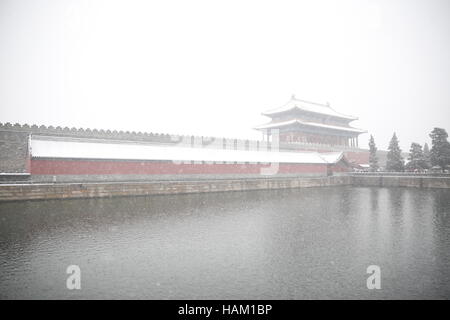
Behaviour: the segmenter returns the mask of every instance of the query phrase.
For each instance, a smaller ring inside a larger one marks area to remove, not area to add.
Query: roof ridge
[[[326,104],[310,101],[296,98],[294,95],[291,99],[292,100],[308,103],[321,106],[327,107],[331,108],[329,102],[326,103]]]
[[[295,95],[292,95],[290,100],[286,103],[279,107],[270,109],[261,114],[269,117],[274,114],[285,112],[295,109],[295,108],[303,111],[308,112],[320,114],[324,114],[332,117],[344,119],[352,121],[359,119],[357,117],[339,112],[332,108],[329,102],[325,103],[325,104],[296,98]],[[318,110],[314,110],[314,107],[318,107]],[[296,105],[298,101],[299,105]]]

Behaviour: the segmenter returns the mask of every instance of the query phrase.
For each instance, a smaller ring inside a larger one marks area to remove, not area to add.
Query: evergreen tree
[[[427,169],[431,168],[431,156],[428,144],[426,143],[424,144],[423,153],[425,164],[425,169]]]
[[[375,144],[373,136],[372,135],[370,136],[369,147],[370,152],[369,157],[370,172],[375,172],[379,170],[378,159],[376,153],[377,152],[377,148]]]
[[[426,163],[423,151],[421,145],[413,142],[411,145],[410,152],[408,159],[409,162],[407,163],[406,168],[410,170],[419,170],[426,169],[427,166]]]
[[[389,145],[388,149],[386,166],[386,170],[389,171],[400,172],[404,171],[404,159],[403,159],[401,154],[401,150],[399,146],[399,142],[395,133],[394,133]]]
[[[448,135],[445,129],[439,128],[434,128],[430,135],[432,142],[432,147],[430,152],[431,164],[434,166],[439,166],[443,171],[447,165],[450,165],[450,145],[447,139]]]

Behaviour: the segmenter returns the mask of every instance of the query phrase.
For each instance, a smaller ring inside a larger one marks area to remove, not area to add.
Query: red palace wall
[[[177,164],[170,161],[137,161],[115,160],[77,160],[55,159],[31,159],[31,175],[104,175],[119,174],[123,175],[130,174],[259,174],[261,169],[271,167],[267,164],[206,164]],[[327,175],[327,164],[295,164],[279,163],[278,173],[282,174],[293,173],[313,173]]]

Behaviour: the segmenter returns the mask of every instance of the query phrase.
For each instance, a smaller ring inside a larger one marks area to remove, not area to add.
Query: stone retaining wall
[[[39,199],[91,198],[98,197],[129,196],[154,195],[192,193],[236,191],[279,189],[313,187],[338,186],[348,185],[362,187],[405,187],[428,188],[450,188],[450,178],[444,177],[364,176],[340,175],[336,176],[315,178],[310,177],[284,178],[236,179],[181,181],[124,182],[84,183],[40,183],[8,184],[0,185],[0,201],[30,200]]]
[[[352,175],[351,177],[352,185],[357,186],[364,186],[387,187],[406,187],[429,188],[450,188],[450,177],[417,176],[366,176]]]
[[[154,195],[192,193],[237,191],[276,189],[329,186],[350,184],[350,177],[341,176],[339,177],[304,178],[256,179],[217,180],[203,181],[170,181],[103,183],[82,183],[48,184],[8,184],[0,185],[0,201],[45,199],[85,198],[102,197],[125,196]]]

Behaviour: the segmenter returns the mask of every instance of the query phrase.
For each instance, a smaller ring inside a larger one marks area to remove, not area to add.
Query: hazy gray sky
[[[329,103],[338,111],[360,117],[354,126],[366,129],[374,135],[379,148],[385,149],[395,129],[405,152],[412,141],[423,143],[428,140],[428,134],[435,125],[450,130],[450,0],[324,1],[251,1],[175,0],[153,1],[126,1],[0,0],[0,122],[9,122],[185,134],[250,138],[261,137],[251,128],[270,120],[260,115],[262,111],[280,106],[288,101],[292,93],[303,99]],[[359,145],[366,146],[369,135],[361,135]]]

